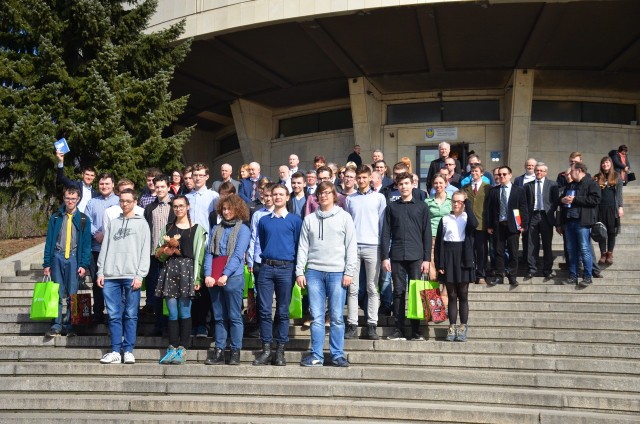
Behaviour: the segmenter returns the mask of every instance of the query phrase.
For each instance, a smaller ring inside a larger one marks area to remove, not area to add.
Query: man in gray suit
[[[539,255],[540,241],[544,252],[543,257],[543,274],[545,278],[550,278],[552,274],[553,257],[552,252],[552,241],[557,209],[559,200],[559,190],[556,182],[546,178],[548,169],[544,162],[537,162],[534,169],[535,175],[534,180],[524,184],[530,220],[529,219],[527,259],[528,269],[527,278],[532,278],[537,270],[537,259]]]
[[[235,188],[237,193],[239,189],[239,181],[232,179],[232,172],[233,170],[230,164],[224,163],[226,164],[221,165],[221,170],[220,172],[221,176],[221,180],[215,181],[212,185],[212,189],[218,193],[219,188],[222,184],[226,182],[230,182]]]

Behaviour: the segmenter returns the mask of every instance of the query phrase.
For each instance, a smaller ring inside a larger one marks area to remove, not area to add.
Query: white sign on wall
[[[425,132],[425,141],[435,141],[458,140],[458,127],[435,127],[433,128],[427,128]]]

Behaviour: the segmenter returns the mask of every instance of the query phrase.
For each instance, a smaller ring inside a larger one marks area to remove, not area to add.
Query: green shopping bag
[[[247,299],[248,295],[248,290],[254,288],[253,273],[248,270],[248,266],[246,264],[244,267],[244,280],[245,282],[243,294],[243,298]]]
[[[163,298],[162,301],[162,309],[163,315],[168,317],[169,315],[169,313],[166,298]]]
[[[428,281],[422,280],[409,280],[409,291],[407,313],[407,319],[423,320],[425,319],[423,306],[420,294],[420,291],[425,290],[427,287]]]
[[[58,317],[59,297],[59,284],[51,281],[49,276],[46,276],[43,282],[39,282],[35,284],[34,289],[30,313],[30,318],[34,320],[50,320]]]
[[[292,293],[291,300],[289,308],[289,316],[291,319],[302,318],[302,291],[298,284],[294,283]]]

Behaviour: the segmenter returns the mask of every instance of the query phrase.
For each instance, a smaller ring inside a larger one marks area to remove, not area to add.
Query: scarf
[[[223,219],[216,227],[211,238],[210,250],[215,256],[220,256],[220,243],[225,229],[231,227],[232,227],[227,243],[227,248],[226,250],[227,256],[232,256],[240,229],[243,224],[241,220],[236,219],[228,221]]]

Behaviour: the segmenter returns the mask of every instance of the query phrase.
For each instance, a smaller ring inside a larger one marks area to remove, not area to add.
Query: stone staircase
[[[562,248],[560,236],[554,238],[557,277],[547,281],[540,277],[527,280],[520,277],[520,286],[471,286],[469,342],[444,342],[448,324],[429,324],[423,329],[427,342],[347,340],[345,346],[351,368],[303,368],[297,364],[309,347],[309,332],[296,323],[291,325],[287,367],[251,367],[260,340],[245,339],[240,366],[203,366],[210,340],[194,339],[186,366],[163,366],[156,364],[168,341],[159,337],[137,337],[136,365],[101,365],[98,360],[110,347],[105,326],[80,328],[79,337],[44,339],[48,324],[30,321],[28,314],[33,284],[42,272],[36,264],[0,281],[0,422],[110,422],[189,423],[203,422],[308,423],[346,421],[355,422],[562,423],[640,423],[640,280],[640,247],[635,243],[640,232],[640,188],[626,187],[624,229],[618,237],[614,264],[603,271],[604,278],[595,280],[593,286],[585,289],[559,285],[567,273],[557,270]],[[380,335],[390,334],[393,320],[384,316],[379,325]],[[149,317],[141,317],[138,334],[146,334],[151,325]]]

